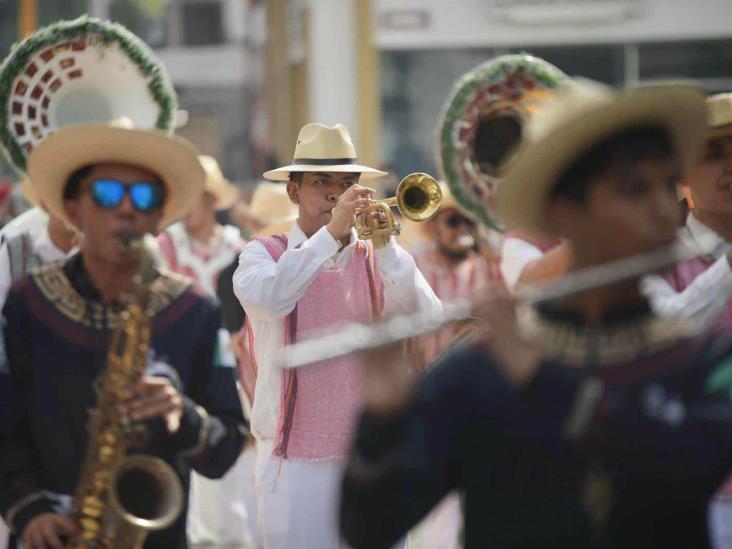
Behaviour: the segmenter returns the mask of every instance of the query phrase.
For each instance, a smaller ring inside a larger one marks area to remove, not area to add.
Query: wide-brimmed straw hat
[[[722,93],[708,97],[706,101],[708,112],[708,119],[707,117],[708,128],[707,137],[710,138],[732,136],[732,93]]]
[[[130,165],[146,169],[156,174],[166,187],[166,197],[163,207],[163,214],[157,229],[162,229],[184,216],[204,189],[205,175],[195,149],[189,142],[178,136],[171,136],[159,130],[142,130],[133,128],[130,120],[123,119],[107,124],[86,124],[66,126],[58,130],[35,147],[28,158],[28,173],[49,212],[70,223],[63,209],[63,193],[69,177],[78,169],[95,164],[112,163]]]
[[[552,189],[564,172],[576,161],[596,144],[618,132],[635,127],[659,126],[667,129],[682,162],[683,167],[686,171],[698,160],[704,140],[706,128],[706,108],[703,94],[693,87],[675,84],[648,86],[620,93],[599,84],[587,82],[574,82],[559,93],[556,99],[539,112],[528,126],[525,139],[520,149],[509,165],[504,180],[498,190],[498,213],[510,229],[525,231],[536,236],[552,236],[547,224],[546,207]]]
[[[199,160],[204,170],[206,177],[204,190],[215,198],[215,208],[218,210],[225,210],[233,206],[239,198],[239,189],[224,176],[218,162],[214,157],[206,155],[200,155]]]
[[[340,124],[330,127],[317,123],[311,123],[304,126],[300,131],[295,148],[293,162],[289,165],[265,172],[264,177],[269,180],[280,181],[288,181],[290,172],[336,172],[361,173],[361,179],[370,179],[387,175],[386,172],[358,164],[356,151],[348,131],[346,127]]]

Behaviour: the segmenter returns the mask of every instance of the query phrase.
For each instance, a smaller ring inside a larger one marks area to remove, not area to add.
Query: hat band
[[[357,158],[348,158],[326,159],[297,158],[296,158],[293,160],[293,164],[308,165],[320,165],[324,166],[335,165],[341,165],[354,164],[357,162]]]

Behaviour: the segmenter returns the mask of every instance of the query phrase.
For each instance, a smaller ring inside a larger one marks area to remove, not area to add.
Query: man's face
[[[732,136],[710,140],[707,145],[703,159],[692,169],[685,180],[694,201],[694,206],[699,212],[718,213],[727,213],[732,214]]]
[[[570,241],[574,254],[586,264],[599,264],[650,251],[673,242],[680,219],[675,187],[680,177],[680,169],[676,158],[641,160],[624,166],[616,161],[604,172],[595,176],[589,185],[585,203],[579,204],[567,198],[557,197],[549,203],[549,220],[559,235]]]
[[[338,199],[349,187],[358,182],[359,174],[332,172],[304,172],[300,183],[289,181],[287,185],[287,190],[291,200],[299,206],[299,225],[306,234],[312,234],[329,223],[332,217],[331,211],[334,207]]]
[[[64,205],[67,216],[79,229],[84,235],[84,253],[88,253],[105,262],[118,265],[125,265],[136,262],[137,258],[135,254],[127,250],[123,242],[124,237],[131,234],[142,235],[155,232],[162,215],[162,207],[144,212],[139,210],[133,205],[128,192],[118,206],[111,208],[102,207],[92,197],[90,187],[94,180],[109,179],[128,184],[143,182],[159,183],[158,177],[148,170],[128,165],[116,164],[98,164],[81,180],[78,198],[71,200],[66,200]]]
[[[468,256],[474,245],[475,222],[469,219],[458,210],[454,208],[441,209],[435,218],[429,222],[430,226],[438,251],[444,255],[454,259],[463,259]]]

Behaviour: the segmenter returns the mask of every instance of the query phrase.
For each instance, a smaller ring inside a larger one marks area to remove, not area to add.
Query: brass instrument
[[[355,323],[346,326],[337,332],[284,347],[278,358],[279,366],[286,369],[296,368],[346,355],[355,352],[359,352],[417,337],[430,333],[450,324],[478,319],[473,314],[475,302],[481,296],[473,296],[473,300],[468,298],[444,304],[442,312],[431,314],[420,312],[396,316],[387,320],[370,325]],[[606,285],[640,277],[646,274],[660,271],[682,261],[709,254],[716,247],[715,236],[700,240],[698,249],[693,250],[678,242],[672,245],[635,256],[569,273],[557,282],[549,282],[537,288],[527,288],[515,294],[517,301],[537,304],[563,298]]]
[[[120,316],[120,324],[113,333],[105,370],[98,379],[98,403],[90,412],[89,445],[73,501],[74,519],[80,535],[68,546],[75,549],[133,549],[142,547],[145,537],[149,531],[166,528],[176,520],[183,508],[183,490],[177,474],[167,463],[156,457],[141,455],[127,455],[130,449],[144,445],[147,434],[142,426],[130,423],[119,411],[119,407],[126,402],[133,387],[140,381],[146,369],[150,339],[150,315],[147,309],[150,275],[154,263],[138,238],[126,241],[127,246],[141,255],[141,266],[133,281],[133,289],[125,298],[125,307]]]
[[[374,201],[357,212],[355,222],[356,230],[360,239],[372,239],[376,247],[384,246],[389,236],[398,236],[401,230],[400,224],[395,220],[390,208],[396,206],[403,216],[415,222],[427,221],[436,215],[442,201],[442,192],[437,181],[426,173],[413,173],[402,179],[397,188],[395,197]],[[386,221],[381,221],[372,215],[376,212],[382,212]]]

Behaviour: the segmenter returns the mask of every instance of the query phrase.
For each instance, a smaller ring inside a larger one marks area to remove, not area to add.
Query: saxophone
[[[141,548],[149,531],[166,528],[176,520],[183,508],[183,492],[181,482],[174,470],[164,461],[156,457],[141,455],[128,455],[129,449],[145,445],[147,434],[143,426],[129,422],[119,411],[119,406],[128,401],[131,391],[143,377],[147,362],[150,339],[150,315],[148,311],[150,273],[153,269],[153,262],[141,239],[137,237],[125,239],[126,246],[140,255],[141,265],[134,278],[132,291],[124,297],[124,308],[121,313],[119,326],[113,332],[105,369],[97,378],[98,394],[97,405],[89,412],[89,444],[73,500],[73,518],[79,533],[69,546],[75,549]]]

